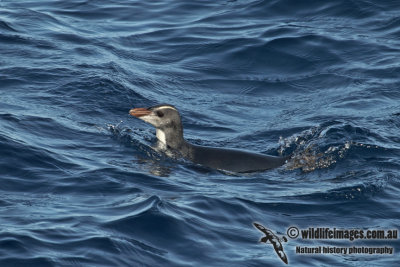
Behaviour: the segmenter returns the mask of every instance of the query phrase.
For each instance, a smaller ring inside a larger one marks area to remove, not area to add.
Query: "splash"
[[[322,144],[325,144],[327,131],[330,127],[326,129],[320,126],[303,131],[299,134],[294,135],[286,138],[280,137],[279,143],[280,147],[278,151],[282,156],[287,151],[293,150],[292,157],[286,165],[287,170],[291,170],[300,169],[305,172],[310,172],[319,169],[323,169],[333,165],[339,160],[344,158],[348,150],[355,145],[362,145],[349,140],[340,144],[332,145],[324,149]]]

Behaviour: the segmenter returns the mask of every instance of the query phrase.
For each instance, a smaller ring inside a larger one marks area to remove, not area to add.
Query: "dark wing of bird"
[[[267,229],[262,225],[258,223],[254,222],[253,224],[257,229],[266,234],[268,234],[268,229]]]
[[[285,263],[288,264],[288,260],[286,255],[283,249],[283,247],[279,239],[275,235],[270,241],[273,246],[275,251],[280,259]]]

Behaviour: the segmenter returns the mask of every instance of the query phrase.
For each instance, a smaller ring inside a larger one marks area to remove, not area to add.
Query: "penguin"
[[[174,154],[189,160],[196,164],[199,164],[214,169],[237,173],[245,173],[250,172],[263,171],[282,166],[291,157],[280,157],[267,155],[234,149],[201,146],[197,145],[191,144],[184,139],[183,131],[183,127],[180,115],[177,109],[173,105],[165,104],[161,104],[147,108],[134,108],[129,111],[129,114],[146,122],[152,125],[156,128],[156,137],[166,149],[174,152]]]

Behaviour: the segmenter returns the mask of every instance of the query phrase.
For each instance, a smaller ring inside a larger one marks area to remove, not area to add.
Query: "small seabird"
[[[284,164],[289,157],[279,157],[233,149],[207,147],[190,144],[184,139],[182,122],[178,111],[173,105],[163,104],[147,108],[134,108],[129,111],[130,115],[134,116],[152,125],[156,128],[156,135],[158,140],[168,149],[181,156],[186,159],[190,160],[195,163],[211,168],[233,172],[250,172],[267,170],[278,167]]]
[[[267,243],[268,241],[273,245],[274,249],[278,256],[284,263],[288,264],[288,260],[283,248],[281,241],[281,239],[277,236],[270,230],[266,228],[262,225],[258,223],[254,222],[253,225],[259,230],[265,234],[265,236],[261,238],[260,242]],[[287,240],[285,236],[282,240],[282,241],[287,242]]]

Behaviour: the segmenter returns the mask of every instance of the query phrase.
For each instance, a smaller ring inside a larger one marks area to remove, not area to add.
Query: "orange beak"
[[[152,112],[151,111],[145,108],[134,108],[130,110],[129,113],[131,115],[139,118],[139,117],[143,116],[148,115]]]

